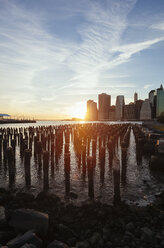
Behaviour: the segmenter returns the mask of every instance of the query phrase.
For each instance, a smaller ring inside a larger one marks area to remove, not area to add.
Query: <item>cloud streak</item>
[[[136,7],[136,0],[117,0],[93,1],[85,1],[81,4],[74,0],[70,1],[72,6],[67,3],[65,7],[52,5],[52,13],[48,12],[42,8],[41,12],[26,8],[17,1],[13,2],[1,0],[3,7],[0,11],[0,68],[1,90],[6,99],[10,99],[11,103],[15,109],[21,110],[21,102],[24,107],[24,111],[29,111],[30,107],[37,111],[43,105],[47,104],[46,109],[50,107],[52,103],[55,105],[62,95],[67,96],[72,95],[72,102],[67,103],[71,105],[78,94],[80,97],[80,102],[86,100],[86,96],[100,93],[110,88],[115,95],[116,91],[114,89],[115,85],[112,80],[127,78],[129,83],[130,71],[128,74],[119,72],[113,74],[112,70],[123,64],[127,63],[136,54],[160,42],[164,41],[164,36],[159,35],[155,38],[151,38],[137,42],[133,40],[129,44],[123,43],[122,36],[129,26],[128,14]],[[74,28],[70,29],[72,39],[66,39],[63,29],[67,22],[71,22],[72,18],[76,18],[77,24],[73,21]],[[135,87],[135,83],[129,86],[128,82],[125,84],[117,83],[117,89]],[[163,30],[163,24],[153,24],[151,29],[158,29]],[[61,29],[58,33],[56,29],[58,22],[61,23]],[[56,107],[56,116],[61,108]],[[109,80],[110,84],[105,84],[103,80]],[[61,15],[57,14],[57,10],[60,10]],[[64,100],[63,107],[67,100]],[[62,4],[66,1],[62,0]],[[13,96],[11,92],[15,92]],[[72,38],[76,36],[76,39]]]

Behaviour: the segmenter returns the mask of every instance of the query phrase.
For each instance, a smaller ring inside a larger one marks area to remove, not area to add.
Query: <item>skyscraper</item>
[[[152,113],[151,106],[149,100],[150,99],[145,99],[145,100],[142,104],[142,106],[140,112],[140,120],[151,120],[152,118]]]
[[[155,90],[151,90],[149,93],[149,101],[151,106],[152,112],[152,118],[154,119],[156,116],[156,91]]]
[[[134,102],[135,104],[138,99],[138,95],[135,91],[134,96]]]
[[[158,90],[157,88],[157,92],[156,105],[156,117],[158,118],[162,113],[163,111],[164,113],[164,90],[162,84]]]
[[[117,120],[123,120],[124,114],[124,107],[125,103],[124,100],[124,96],[122,95],[118,96],[117,95],[116,102],[116,117],[115,115],[116,119]]]
[[[88,100],[87,103],[87,107],[86,120],[91,121],[96,121],[97,119],[97,103],[92,100]]]
[[[133,103],[131,103],[127,105],[124,105],[124,120],[135,120],[136,118],[135,104]]]
[[[143,100],[137,100],[135,104],[135,112],[136,120],[140,120],[140,112],[143,102]]]
[[[109,121],[114,121],[115,119],[115,106],[113,105],[114,106],[110,106],[109,109]]]
[[[111,96],[106,94],[107,93],[101,93],[103,94],[99,94],[98,97],[98,107],[99,105],[98,110],[99,108],[98,113],[98,120],[108,120],[109,118],[109,110],[111,103]]]

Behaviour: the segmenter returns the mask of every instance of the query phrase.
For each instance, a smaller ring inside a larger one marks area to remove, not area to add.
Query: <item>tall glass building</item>
[[[164,113],[164,90],[161,90],[157,91],[157,96],[156,111],[156,117],[159,117],[160,116],[163,111]]]
[[[109,112],[111,104],[111,96],[105,93],[101,93],[103,94],[99,94],[98,97],[98,109],[99,107],[98,114],[98,120],[108,120],[109,118]]]

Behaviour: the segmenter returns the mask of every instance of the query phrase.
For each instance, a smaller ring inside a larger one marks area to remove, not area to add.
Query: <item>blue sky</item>
[[[112,96],[112,103],[115,104],[115,100],[117,95],[123,94],[127,103],[133,100],[133,95],[135,91],[139,93],[139,98],[143,99],[147,98],[148,92],[163,83],[164,73],[164,0],[57,0],[0,0],[0,89],[1,94],[0,101],[0,112],[6,112],[10,114],[31,116],[54,119],[75,116],[80,116],[85,109],[86,102],[89,98],[97,101],[99,93],[105,92]]]

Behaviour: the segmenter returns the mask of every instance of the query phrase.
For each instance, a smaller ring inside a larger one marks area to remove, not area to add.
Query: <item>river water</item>
[[[135,204],[144,205],[151,204],[155,198],[155,195],[164,190],[164,175],[159,172],[152,172],[149,168],[149,164],[150,156],[145,156],[145,155],[138,157],[136,153],[136,146],[133,131],[131,128],[129,148],[127,154],[127,164],[126,177],[120,176],[120,184],[121,198],[130,204]],[[100,169],[99,162],[97,159],[94,174],[94,183],[95,199],[110,204],[113,202],[113,173],[112,169],[109,165],[109,156],[106,150],[105,161],[105,171],[103,179],[100,175]],[[82,176],[82,170],[78,164],[72,139],[70,143],[71,160],[70,183],[70,190],[78,195],[77,199],[72,201],[76,203],[82,203],[88,199],[88,178]],[[65,188],[64,165],[64,148],[63,150],[60,159],[57,165],[55,165],[53,171],[50,165],[49,172],[50,188],[49,190],[65,200]],[[43,175],[42,168],[39,167],[33,155],[32,157],[31,162],[31,187],[28,191],[36,194],[43,189]],[[21,191],[27,191],[25,184],[24,168],[24,164],[20,156],[20,150],[18,146],[16,149],[16,177],[13,189]],[[43,126],[54,125],[74,124],[79,122],[53,121],[38,121],[37,123],[31,124],[10,124],[0,125],[0,128],[15,127]],[[0,187],[8,188],[9,184],[8,171],[1,159],[0,164]],[[120,141],[118,143],[117,154],[118,158],[121,158],[121,154]],[[104,122],[110,125],[112,122]]]

